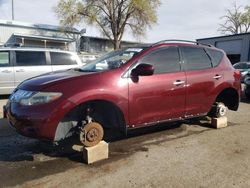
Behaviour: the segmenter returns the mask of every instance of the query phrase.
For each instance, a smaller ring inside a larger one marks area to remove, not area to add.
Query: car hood
[[[31,78],[22,82],[17,88],[29,90],[38,91],[45,88],[49,87],[53,85],[59,84],[59,83],[75,79],[89,74],[93,74],[93,72],[82,72],[78,70],[80,69],[71,69],[67,70],[59,71],[47,73],[36,77]]]

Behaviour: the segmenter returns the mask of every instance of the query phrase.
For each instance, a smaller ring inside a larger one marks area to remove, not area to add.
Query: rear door
[[[46,63],[46,56],[44,51],[15,51],[15,64],[14,68],[15,78],[15,86],[19,85],[21,82],[29,78],[37,76],[52,71],[51,66]]]
[[[187,47],[181,47],[182,55],[183,55],[186,74],[187,81],[186,90],[187,93],[186,98],[186,116],[197,116],[202,115],[206,113],[210,110],[212,104],[215,96],[214,95],[215,88],[223,81],[223,73],[213,67],[211,59],[203,48],[193,47],[185,46]]]
[[[136,126],[142,126],[148,123],[156,123],[161,121],[179,118],[185,116],[185,80],[186,80],[184,71],[181,70],[181,65],[179,56],[179,52],[177,47],[171,46],[173,47],[163,47],[152,51],[148,54],[143,57],[139,60],[138,64],[143,63],[152,64],[155,70],[153,75],[149,76],[139,76],[137,81],[130,77],[129,86],[129,106],[130,124]]]
[[[14,88],[14,70],[13,65],[11,59],[12,59],[11,52],[9,51],[0,51],[0,95],[3,94],[10,94]]]
[[[53,71],[62,70],[73,68],[79,67],[77,60],[75,56],[69,53],[55,52],[50,52],[50,57],[52,68]]]

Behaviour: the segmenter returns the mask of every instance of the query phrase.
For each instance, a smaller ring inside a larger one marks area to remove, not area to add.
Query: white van
[[[80,59],[76,53],[65,51],[50,49],[27,48],[13,47],[9,48],[0,48],[0,95],[9,94],[13,91],[16,86],[20,83],[26,79],[40,75],[49,72],[66,69],[79,67],[83,64]]]

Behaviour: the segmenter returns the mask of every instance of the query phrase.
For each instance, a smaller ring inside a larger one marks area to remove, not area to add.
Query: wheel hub
[[[96,140],[98,137],[98,130],[94,128],[92,129],[86,133],[86,137],[88,140],[88,141],[92,142]]]
[[[97,145],[103,138],[104,132],[102,127],[99,123],[95,122],[91,122],[87,124],[82,126],[80,133],[80,140],[83,145],[88,147]]]

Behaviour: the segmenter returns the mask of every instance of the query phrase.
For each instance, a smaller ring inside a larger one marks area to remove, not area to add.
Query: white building
[[[0,20],[0,46],[9,46],[18,45],[26,47],[54,48],[72,51],[79,51],[80,43],[80,33],[77,29],[73,28],[62,28],[62,27],[43,24],[33,24],[22,22],[16,21]]]

